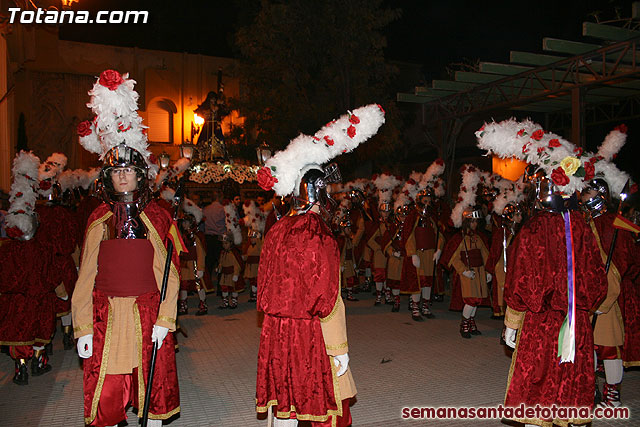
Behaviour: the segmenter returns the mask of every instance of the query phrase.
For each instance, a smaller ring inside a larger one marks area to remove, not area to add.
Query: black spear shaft
[[[142,427],[147,427],[148,418],[152,387],[158,348],[156,343],[154,343],[151,358],[146,390],[142,421]],[[166,294],[168,280],[170,269],[173,250],[173,241],[169,238],[167,246],[167,255],[166,259],[161,290],[160,304],[164,301]],[[143,366],[138,368],[143,369]]]

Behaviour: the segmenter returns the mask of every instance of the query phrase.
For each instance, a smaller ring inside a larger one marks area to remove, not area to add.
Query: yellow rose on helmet
[[[561,167],[564,171],[567,176],[572,176],[577,170],[580,167],[581,163],[579,159],[575,157],[570,156],[566,156],[561,162],[560,165]]]

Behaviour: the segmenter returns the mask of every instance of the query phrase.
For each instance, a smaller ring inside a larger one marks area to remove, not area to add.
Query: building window
[[[149,105],[147,113],[147,126],[149,126],[148,137],[151,142],[164,143],[172,144],[174,139],[173,137],[174,131],[174,116],[177,112],[177,109],[174,103],[170,99],[162,98],[154,98]]]

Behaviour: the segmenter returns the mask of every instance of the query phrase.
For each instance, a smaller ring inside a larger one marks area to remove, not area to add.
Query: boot
[[[13,378],[13,382],[18,385],[28,385],[28,371],[25,359],[15,359],[15,374]]]
[[[393,306],[391,311],[394,312],[399,312],[400,306],[400,295],[393,295]]]
[[[227,297],[222,297],[222,302],[218,309],[225,309],[229,308],[229,298]]]
[[[354,296],[353,293],[353,288],[348,288],[347,291],[347,295],[346,299],[349,301],[359,301],[359,299]]]
[[[421,304],[421,309],[420,311],[423,316],[427,318],[433,318],[435,317],[431,311],[429,307],[429,301],[425,299],[422,299]]]
[[[376,306],[381,305],[382,301],[382,291],[376,291],[376,297],[374,305]]]
[[[477,328],[474,317],[471,317],[468,319],[470,328],[470,333],[473,335],[481,335],[481,333]]]
[[[199,303],[199,308],[195,315],[199,316],[206,315],[208,312],[208,306],[205,301],[202,301],[202,299]]]
[[[602,396],[602,400],[599,405],[602,407],[617,407],[621,406],[620,395],[620,383],[616,384],[610,384],[605,382],[603,387]]]
[[[250,293],[250,297],[248,301],[249,302],[256,302],[257,300],[257,293],[252,291]]]
[[[390,289],[388,288],[386,288],[384,292],[385,294],[385,303],[386,305],[390,305],[394,304],[394,298],[392,297],[392,293]]]
[[[470,329],[469,319],[465,319],[463,316],[460,326],[460,333],[463,338],[467,339],[471,338]]]
[[[238,305],[238,298],[232,296],[230,300],[229,307],[231,309],[236,309]]]
[[[72,329],[71,325],[66,325],[68,326],[63,326],[63,344],[64,350],[69,350],[75,348],[75,345],[74,340],[72,334]]]
[[[420,314],[420,312],[419,303],[414,301],[410,298],[410,303],[412,315],[412,320],[420,322],[424,321],[424,319]]]
[[[188,307],[187,300],[179,300],[178,303],[178,307],[177,314],[178,316],[182,315],[186,315],[188,312]]]
[[[34,376],[39,376],[50,371],[53,368],[48,363],[48,359],[47,355],[46,350],[36,350],[33,359],[32,357],[31,370],[31,374]]]

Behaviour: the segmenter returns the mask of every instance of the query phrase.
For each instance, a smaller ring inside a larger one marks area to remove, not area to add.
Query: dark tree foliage
[[[233,101],[247,119],[244,129],[257,129],[243,135],[250,145],[266,140],[274,149],[281,149],[300,132],[312,134],[330,120],[350,110],[369,103],[380,103],[387,112],[387,120],[379,135],[356,151],[355,155],[360,161],[392,156],[399,137],[398,113],[393,100],[395,92],[390,89],[396,71],[385,62],[383,51],[386,41],[380,30],[401,15],[398,10],[382,9],[382,0],[329,0],[318,2],[303,0],[276,1],[262,0],[261,7],[250,24],[240,29],[236,35],[236,43],[243,64],[240,74],[243,85],[240,98]]]

